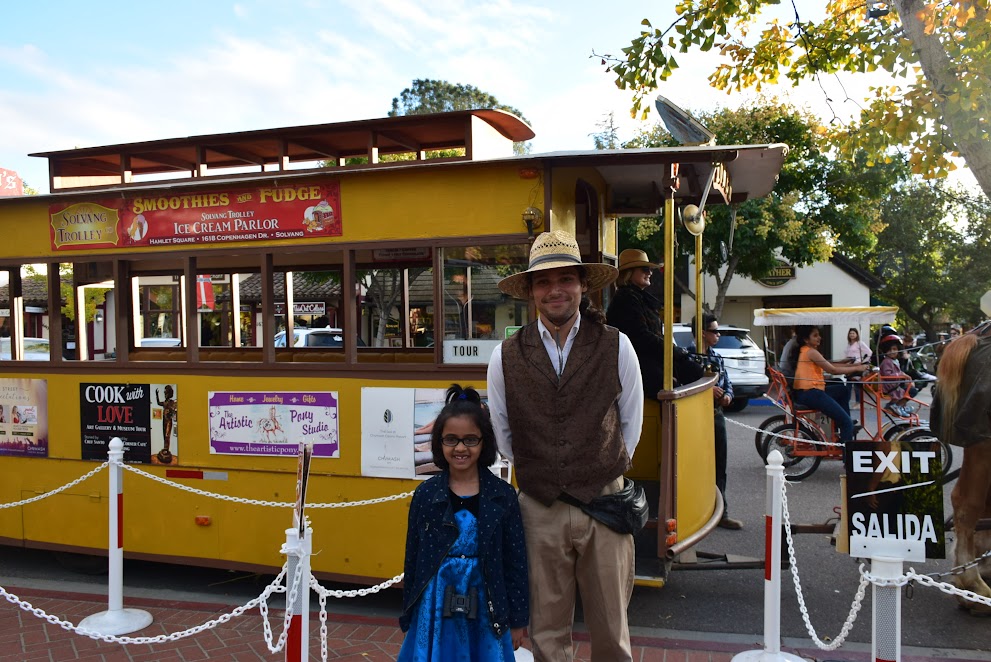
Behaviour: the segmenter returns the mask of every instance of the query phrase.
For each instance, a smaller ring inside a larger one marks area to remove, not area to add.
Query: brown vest
[[[512,435],[512,448],[519,487],[529,495],[549,507],[563,491],[585,503],[600,494],[603,488],[629,468],[630,461],[623,439],[617,399],[621,391],[618,370],[619,335],[617,329],[583,320],[576,337],[560,380],[541,340],[536,322],[530,323],[502,344],[507,413]]]

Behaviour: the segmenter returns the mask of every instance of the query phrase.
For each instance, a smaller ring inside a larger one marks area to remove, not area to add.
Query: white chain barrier
[[[118,636],[98,633],[75,625],[48,613],[0,587],[0,595],[12,604],[52,624],[79,635],[107,643],[130,644],[154,644],[178,641],[226,623],[258,605],[265,620],[265,625],[268,632],[267,643],[271,640],[267,616],[267,599],[272,593],[286,593],[286,587],[281,585],[287,571],[285,564],[276,579],[266,587],[260,595],[244,605],[214,619],[180,632],[147,637]],[[269,645],[270,650],[277,653],[279,649],[274,649]],[[284,643],[284,635],[279,641]],[[287,614],[287,619],[291,614]]]
[[[308,553],[287,541],[282,552],[294,556],[294,572],[289,584],[283,585],[290,563],[284,564],[279,574],[257,598],[217,618],[183,631],[163,635],[140,637],[105,634],[72,623],[50,614],[0,587],[0,595],[10,603],[64,630],[99,641],[124,645],[168,643],[187,638],[226,623],[257,606],[263,621],[263,637],[270,652],[277,653],[285,648],[290,632],[290,624],[301,588],[307,591],[311,588],[318,593],[320,601],[321,642],[322,660],[327,661],[327,621],[326,598],[352,598],[376,593],[400,582],[404,576],[400,574],[375,586],[350,590],[326,590],[309,572]],[[295,507],[295,503],[256,500],[219,494],[197,489],[160,477],[113,458],[102,463],[88,472],[62,486],[31,498],[0,505],[0,509],[24,506],[63,492],[92,477],[112,465],[168,486],[201,496],[237,503],[270,507]],[[281,634],[275,638],[269,619],[268,597],[277,593],[288,593]],[[305,504],[307,508],[341,508],[372,505],[410,498],[413,490],[388,496],[349,502]],[[310,577],[305,587],[302,582],[304,572]]]
[[[823,446],[843,447],[845,444],[838,442],[832,442],[807,438],[798,438],[787,435],[775,433],[761,428],[754,427],[728,417],[724,417],[726,421],[738,426],[752,431],[759,432],[768,437],[775,437],[793,442],[799,442],[812,445]]]
[[[281,502],[258,500],[230,496],[201,490],[175,482],[140,469],[130,464],[120,463],[124,469],[159,483],[197,495],[230,502],[267,507],[276,507],[291,508],[295,506],[295,502]],[[307,503],[305,508],[341,508],[371,505],[408,498],[413,495],[413,490],[393,495],[358,501],[329,503]]]
[[[845,447],[845,444],[841,442],[834,442],[805,438],[798,438],[791,436],[772,432],[772,431],[752,426],[725,416],[726,421],[735,425],[751,431],[758,432],[767,437],[776,437],[787,441],[819,446]],[[926,436],[924,437],[914,437],[912,441],[922,443],[931,443],[940,441],[934,436]],[[924,429],[921,426],[917,429]]]
[[[836,638],[827,643],[819,638],[811,622],[800,582],[792,532],[787,497],[788,481],[782,481],[781,493],[783,522],[787,543],[790,567],[801,614],[807,630],[814,643],[822,650],[834,650],[844,643],[856,620],[857,615],[861,608],[869,581],[863,573],[847,618]],[[764,562],[772,562],[769,558]]]
[[[97,474],[112,464],[119,466],[126,470],[154,481],[180,490],[214,499],[244,504],[268,507],[278,507],[291,508],[295,506],[295,502],[281,502],[257,500],[230,496],[197,489],[153,474],[126,463],[113,463],[106,461],[80,477],[62,486],[40,495],[19,501],[0,504],[0,509],[12,508],[30,504],[60,493],[80,483]],[[306,508],[327,509],[342,508],[372,505],[410,498],[413,494],[413,490],[393,495],[351,502],[317,503],[307,503]]]
[[[943,593],[964,598],[970,601],[991,607],[991,598],[963,589],[947,583],[938,581],[928,574],[917,574],[912,567],[906,573],[899,577],[890,579],[884,579],[878,578],[863,570],[863,565],[860,572],[872,583],[879,586],[895,586],[900,587],[916,582],[922,585],[939,589]]]
[[[332,590],[324,588],[315,577],[311,575],[309,585],[311,589],[317,593],[320,607],[319,613],[321,645],[321,662],[326,662],[328,658],[328,642],[327,612],[326,605],[328,597],[339,598],[347,598],[362,597],[373,594],[390,587],[403,580],[404,574],[400,574],[375,586],[353,590]]]
[[[0,509],[11,508],[25,505],[39,501],[64,491],[80,483],[97,474],[109,466],[110,462],[106,461],[97,467],[76,479],[62,486],[43,494],[23,500],[4,504],[0,504]]]

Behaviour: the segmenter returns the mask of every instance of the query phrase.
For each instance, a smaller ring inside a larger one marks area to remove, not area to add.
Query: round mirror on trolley
[[[684,207],[682,214],[682,220],[685,227],[693,236],[697,236],[703,233],[705,226],[704,214],[700,210],[698,206],[693,204],[689,204]]]

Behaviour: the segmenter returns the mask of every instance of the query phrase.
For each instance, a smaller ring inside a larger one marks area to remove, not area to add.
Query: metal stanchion
[[[286,542],[283,551],[287,556],[287,608],[292,611],[285,651],[285,662],[304,662],[309,659],[309,623],[310,611],[309,606],[310,554],[312,547],[312,528],[303,528],[303,538],[300,537],[300,529],[294,527],[286,530]],[[299,580],[293,605],[288,604],[289,596],[293,589],[293,580],[298,574]]]
[[[872,627],[872,645],[873,659],[877,661],[896,662],[901,660],[901,591],[899,586],[880,586],[876,584],[873,587],[873,599],[874,611]],[[903,573],[903,562],[902,558],[882,557],[871,557],[871,574],[879,579],[899,579]]]
[[[109,526],[108,565],[109,569],[108,588],[108,610],[91,615],[82,620],[78,626],[100,634],[119,635],[133,633],[146,627],[154,621],[150,613],[140,609],[123,608],[123,492],[122,467],[118,463],[123,461],[124,453],[124,442],[118,437],[114,437],[109,443]]]
[[[743,652],[733,656],[733,662],[803,662],[803,658],[780,651],[781,538],[782,504],[781,496],[784,479],[783,468],[783,458],[779,451],[775,450],[767,456],[766,478],[765,555],[764,614],[764,649]]]

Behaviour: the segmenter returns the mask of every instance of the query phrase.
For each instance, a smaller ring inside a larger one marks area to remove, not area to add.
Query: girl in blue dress
[[[400,625],[406,636],[398,658],[399,662],[510,662],[523,639],[529,619],[527,562],[521,516],[515,489],[487,469],[496,462],[496,444],[491,422],[476,390],[454,385],[447,392],[446,404],[436,420],[432,432],[432,450],[434,461],[443,471],[420,485],[415,491],[410,508],[405,561],[403,608]]]

